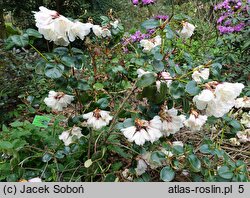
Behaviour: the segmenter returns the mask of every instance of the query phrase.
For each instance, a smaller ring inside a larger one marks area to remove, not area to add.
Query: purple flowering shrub
[[[228,34],[241,31],[247,26],[249,26],[249,0],[248,3],[244,3],[244,1],[238,0],[224,0],[224,1],[214,6],[215,11],[220,12],[220,16],[217,21],[217,29],[219,30],[220,34]]]
[[[142,1],[136,0],[132,0],[133,5],[138,5],[140,3],[143,5],[148,5],[153,4],[157,1],[155,0],[140,0]]]
[[[250,75],[249,56],[249,49],[250,45],[249,38],[249,31],[250,23],[249,19],[250,7],[250,1],[234,0],[225,0],[214,6],[214,10],[219,14],[218,18],[216,22],[220,35],[218,38],[217,46],[220,50],[219,49],[219,54],[216,55],[219,61],[223,63],[224,67],[224,72],[226,73],[229,80],[239,80],[249,79]]]

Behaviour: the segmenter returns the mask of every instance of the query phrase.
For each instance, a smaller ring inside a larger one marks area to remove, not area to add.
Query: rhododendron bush
[[[36,110],[29,119],[12,122],[9,127],[3,124],[0,143],[1,159],[0,171],[6,171],[0,178],[9,181],[131,181],[249,181],[247,164],[241,159],[233,159],[225,149],[225,143],[236,147],[250,145],[250,96],[245,93],[249,86],[244,82],[230,82],[221,76],[222,64],[210,57],[193,61],[191,54],[181,45],[186,45],[191,49],[193,40],[197,39],[198,27],[192,19],[163,15],[153,16],[142,23],[141,28],[133,32],[124,33],[123,22],[111,15],[101,17],[102,23],[98,24],[91,20],[84,22],[76,19],[68,18],[57,12],[41,6],[38,11],[33,12],[37,30],[29,29],[7,39],[8,49],[15,46],[24,48],[28,46],[40,56],[33,64],[33,71],[45,78],[49,86],[39,105],[33,106],[32,100],[26,100],[26,105]],[[226,31],[232,13],[227,5],[235,4],[234,12],[241,8],[242,3],[234,1],[226,1],[216,6],[215,10],[228,9],[217,21],[220,34],[239,32],[248,25],[246,21],[234,25],[233,31]],[[38,39],[44,38],[50,47],[49,51],[42,52],[33,42]],[[156,6],[157,1],[131,1],[136,6]],[[242,155],[249,155],[249,146]]]

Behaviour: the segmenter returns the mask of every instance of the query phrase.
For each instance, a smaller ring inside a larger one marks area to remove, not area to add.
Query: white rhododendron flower
[[[159,35],[151,39],[142,39],[140,42],[141,46],[143,47],[143,51],[147,52],[151,51],[154,47],[161,45],[161,38]]]
[[[209,102],[211,102],[214,98],[214,96],[213,92],[207,89],[203,90],[200,94],[195,96],[193,99],[193,101],[198,109],[200,110],[204,110],[207,106]]]
[[[240,142],[247,143],[245,142],[250,142],[250,129],[246,129],[245,131],[241,131],[237,132],[237,137],[238,137]]]
[[[35,178],[29,179],[28,182],[42,182],[41,178],[37,177]]]
[[[250,97],[244,97],[242,98],[237,98],[235,102],[235,107],[238,108],[250,108]]]
[[[230,111],[230,110],[235,104],[235,100],[240,94],[244,86],[242,83],[232,83],[224,82],[224,83],[217,85],[214,91],[215,98],[210,102],[208,103],[206,111],[206,115],[210,116],[212,115],[216,117],[221,117]]]
[[[111,33],[109,29],[98,25],[94,25],[90,23],[82,23],[78,21],[74,22],[71,21],[57,12],[53,10],[50,10],[42,6],[38,8],[41,10],[38,12],[33,12],[35,17],[36,23],[37,28],[38,26],[38,31],[43,35],[46,40],[53,41],[55,44],[63,46],[68,46],[70,42],[73,42],[76,38],[80,38],[82,40],[90,33],[91,29],[91,27],[93,31],[96,36],[101,37],[110,37]],[[114,22],[114,25],[117,25],[117,22]]]
[[[244,85],[240,83],[228,83],[226,82],[219,84],[216,82],[211,82],[210,84],[213,84],[213,90],[212,87],[207,82],[206,86],[209,88],[204,90],[200,93],[201,94],[194,96],[193,101],[198,109],[201,110],[206,110],[206,115],[209,116],[214,116],[218,118],[223,116],[230,111],[236,103],[235,99],[239,96],[241,92],[244,87]]]
[[[69,20],[65,17],[53,10],[50,10],[42,6],[38,8],[41,10],[38,12],[34,12],[35,14],[36,26],[38,27],[38,31],[42,34],[43,34],[45,39],[50,41],[54,41],[57,45],[67,46],[69,43],[68,36],[68,32],[71,28],[74,23]]]
[[[217,98],[221,101],[227,103],[233,101],[233,103],[235,103],[234,100],[239,96],[241,92],[244,87],[245,86],[241,83],[232,83],[224,82],[224,83],[217,85],[215,91],[216,98]]]
[[[94,33],[97,37],[101,37],[102,35],[102,31],[103,33],[102,28],[100,25],[93,25],[92,29]]]
[[[242,125],[243,124],[246,128],[250,128],[250,110],[248,113],[246,112],[242,114],[242,117],[240,121]]]
[[[135,126],[131,126],[126,128],[121,129],[122,132],[127,139],[128,137],[128,141],[133,142],[134,142],[138,145],[143,145],[146,141],[150,141],[152,143],[158,140],[162,135],[161,131],[162,123],[159,116],[155,116],[152,120],[149,121],[137,119],[135,121]]]
[[[109,115],[111,113],[108,111],[101,110],[97,108],[92,112],[87,113],[82,116],[84,117],[82,118],[87,119],[87,124],[95,129],[99,129],[103,127],[108,125],[109,123],[113,118],[113,117]]]
[[[184,121],[184,125],[189,128],[192,130],[190,131],[199,131],[206,122],[207,120],[207,116],[205,115],[200,115],[196,112],[192,112],[187,120]]]
[[[71,28],[68,32],[68,36],[70,41],[72,42],[78,37],[82,40],[84,40],[85,36],[86,36],[90,33],[91,29],[93,26],[93,24],[89,23],[82,23],[78,21],[74,23]]]
[[[161,130],[164,136],[168,136],[177,132],[184,126],[183,123],[185,120],[185,116],[181,115],[177,116],[178,112],[175,108],[169,109],[169,111],[167,107],[165,109],[160,112],[160,116],[162,121],[162,128]]]
[[[50,91],[48,97],[45,98],[44,101],[46,105],[54,110],[61,111],[63,110],[63,108],[68,106],[74,100],[74,96],[68,95],[62,92],[60,92]]]
[[[139,159],[137,164],[137,168],[135,168],[136,173],[137,175],[141,175],[146,172],[147,168],[147,164],[146,163],[143,159]]]
[[[209,68],[202,68],[202,66],[198,66],[200,67],[197,67],[195,71],[193,72],[192,76],[193,80],[197,82],[201,82],[203,80],[207,80],[209,77],[210,71],[209,73]]]
[[[215,100],[211,100],[210,104],[209,102],[206,109],[206,114],[207,116],[211,116],[218,117],[216,118],[222,117],[227,113],[228,113],[233,106],[234,102],[233,104],[234,101],[228,101],[228,103],[224,103],[220,100],[217,98],[213,99]]]
[[[35,18],[37,28],[38,27],[46,26],[47,25],[51,23],[54,19],[59,17],[60,16],[58,12],[53,10],[50,10],[44,7],[45,6],[40,6],[39,9],[41,11],[37,12],[33,11]]]
[[[72,142],[73,144],[73,138],[74,136],[78,138],[77,139],[81,138],[83,136],[81,132],[81,128],[79,127],[75,127],[75,126],[71,129],[63,132],[61,133],[63,134],[59,135],[59,139],[63,141],[65,145],[65,146],[69,146]]]
[[[186,38],[186,39],[191,37],[194,31],[195,27],[194,25],[187,22],[184,22],[183,24],[183,28],[179,33],[181,37]]]

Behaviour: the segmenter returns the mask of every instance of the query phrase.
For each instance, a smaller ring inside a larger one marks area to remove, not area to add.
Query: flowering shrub
[[[217,21],[218,26],[217,27],[221,34],[225,34],[229,33],[238,32],[242,31],[245,27],[250,25],[248,20],[249,14],[248,15],[249,9],[249,0],[248,3],[240,0],[226,0],[214,6],[214,10],[222,12],[218,20]]]
[[[236,115],[240,109],[248,108],[248,99],[244,95],[244,83],[222,82],[219,77],[222,65],[217,62],[211,61],[194,62],[187,53],[183,53],[184,49],[180,48],[178,43],[190,41],[195,32],[195,25],[187,21],[183,21],[176,18],[157,18],[149,19],[142,23],[142,29],[127,37],[122,36],[123,28],[119,21],[102,16],[102,25],[72,21],[57,13],[44,7],[40,7],[40,11],[34,13],[38,30],[31,30],[8,40],[10,46],[18,45],[24,47],[29,44],[40,54],[41,58],[36,64],[35,71],[49,79],[53,86],[43,101],[52,112],[38,126],[34,119],[33,124],[27,121],[22,122],[18,121],[11,123],[10,128],[4,125],[0,143],[1,157],[5,162],[0,169],[6,171],[1,180],[16,181],[24,179],[30,181],[34,178],[50,181],[144,181],[158,180],[167,181],[178,180],[178,175],[193,181],[248,181],[247,165],[241,160],[233,161],[222,148],[222,142],[226,136],[237,136],[244,145],[249,139],[249,116],[241,112],[239,116],[248,124],[240,124]],[[33,37],[40,38],[41,34],[47,41],[52,41],[57,45],[51,53],[42,53],[32,45]],[[188,142],[180,142],[178,136],[185,134],[190,138],[199,134],[202,138],[197,147]],[[72,47],[70,43],[77,39],[84,41],[84,50]],[[217,133],[215,142],[209,138],[210,133]],[[181,53],[185,54],[181,60],[176,58],[176,54]],[[157,174],[157,179],[150,178],[152,174]],[[155,1],[142,1],[144,5]],[[116,38],[123,38],[121,42],[117,42]],[[130,48],[124,54],[124,48]]]
[[[249,9],[250,3],[249,1],[231,0],[226,0],[221,2],[214,7],[216,13],[218,13],[217,24],[217,28],[222,36],[218,38],[218,43],[217,41],[218,46],[221,50],[217,56],[219,56],[219,61],[223,64],[225,69],[228,74],[228,78],[232,77],[231,78],[235,80],[240,79],[240,80],[245,79],[249,79],[249,74],[250,68],[248,63],[249,61],[249,27],[250,27],[249,20]]]

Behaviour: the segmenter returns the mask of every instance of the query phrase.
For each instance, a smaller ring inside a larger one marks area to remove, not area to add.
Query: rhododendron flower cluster
[[[179,33],[181,37],[186,39],[191,37],[192,36],[195,29],[195,26],[192,24],[187,22],[183,22],[183,24],[182,22],[183,28]]]
[[[164,136],[168,136],[177,132],[184,126],[183,123],[185,120],[185,116],[183,115],[178,115],[177,116],[178,112],[175,108],[169,109],[166,106],[166,108],[162,110],[159,114],[160,114],[162,123],[162,127],[161,130]]]
[[[74,22],[71,21],[57,12],[53,10],[50,10],[42,6],[38,8],[41,10],[38,12],[33,12],[35,17],[36,25],[38,27],[38,31],[43,35],[46,40],[53,41],[55,44],[64,46],[68,46],[70,42],[73,42],[76,38],[80,38],[82,40],[90,33],[92,28],[94,34],[98,37],[108,37],[112,36],[110,30],[106,27],[102,27],[98,25],[94,25],[90,23],[82,23],[78,21]]]
[[[207,120],[207,116],[205,115],[201,115],[194,111],[192,111],[188,119],[184,121],[184,125],[189,128],[190,128],[190,130],[195,132],[201,130],[201,127],[205,124]]]
[[[152,143],[156,141],[162,136],[161,129],[161,121],[159,116],[155,116],[152,120],[148,121],[140,119],[136,119],[135,122],[135,124],[136,125],[121,129],[122,132],[127,139],[128,137],[128,141],[133,142],[134,142],[138,145],[143,145],[146,141],[150,141]]]
[[[203,68],[202,66],[198,66],[200,67],[195,68],[195,70],[192,75],[193,80],[197,82],[201,82],[203,80],[207,80],[209,77],[209,68]]]
[[[235,99],[239,96],[244,86],[242,83],[231,83],[225,82],[220,84],[216,82],[211,82],[206,84],[207,88],[207,89],[203,90],[199,95],[197,95],[193,98],[193,102],[195,103],[197,108],[200,110],[206,110],[206,115],[209,116],[214,116],[218,118],[221,117],[230,111],[231,108],[235,105],[236,101]]]
[[[70,104],[74,100],[74,96],[68,95],[62,92],[49,91],[49,93],[48,97],[45,98],[44,101],[46,105],[54,110],[61,111]]]
[[[247,9],[249,9],[247,4],[250,2],[246,3],[245,1],[245,3],[240,0],[224,0],[224,1],[216,5],[215,5],[214,9],[221,12],[221,14],[217,21],[217,28],[220,32],[222,34],[227,34],[235,32],[239,32],[243,30],[245,26],[249,26],[249,20],[246,19],[250,16],[249,15]],[[237,19],[237,17],[242,19]],[[246,20],[243,19],[245,18]]]
[[[143,47],[143,51],[145,52],[149,52],[150,51],[155,47],[161,45],[161,38],[159,35],[151,39],[144,39],[140,41],[141,46]]]
[[[82,137],[83,136],[81,132],[81,128],[79,127],[75,127],[75,126],[71,129],[63,132],[61,133],[63,134],[59,135],[59,139],[63,141],[65,145],[65,146],[69,146],[70,144],[74,142],[74,138],[72,137],[76,137],[78,139]]]
[[[109,115],[111,113],[108,111],[101,110],[97,108],[92,112],[87,113],[83,115],[83,118],[88,120],[87,121],[88,126],[93,127],[95,129],[99,129],[103,127],[108,125],[109,123],[113,118],[113,117]]]

